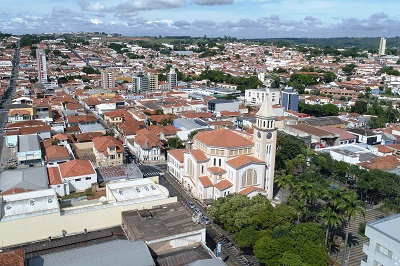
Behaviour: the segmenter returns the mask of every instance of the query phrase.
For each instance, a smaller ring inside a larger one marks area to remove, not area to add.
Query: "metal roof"
[[[48,266],[52,265],[63,266],[107,266],[111,265],[126,266],[131,265],[152,266],[156,265],[146,244],[142,241],[116,240],[86,247],[73,249],[61,252],[39,256],[28,260],[27,266]]]
[[[30,190],[34,190],[47,189],[48,187],[48,180],[46,167],[42,166],[37,167],[32,167],[21,169],[11,170],[7,170],[1,173],[0,174],[0,191],[6,191],[13,188],[21,188]]]
[[[220,259],[206,259],[202,260],[198,260],[187,265],[190,266],[222,266],[227,265]]]
[[[400,220],[400,214],[397,214],[381,219],[368,223],[366,225],[377,231],[390,238],[399,243],[400,243],[400,232],[399,228]]]
[[[17,152],[27,152],[40,150],[40,146],[37,134],[33,134],[31,135],[20,135],[19,138],[19,151]]]

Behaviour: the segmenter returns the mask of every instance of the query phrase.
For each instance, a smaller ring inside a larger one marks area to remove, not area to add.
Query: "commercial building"
[[[7,195],[0,197],[0,208],[2,211],[0,215],[0,227],[2,246],[5,247],[52,238],[56,238],[116,226],[120,226],[122,223],[121,212],[125,211],[143,209],[149,209],[171,203],[177,202],[177,197],[169,197],[169,193],[166,188],[152,180],[153,178],[127,181],[117,181],[106,184],[106,196],[100,199],[76,202],[78,203],[70,202],[66,205],[60,205],[57,199],[57,195],[55,189],[49,189],[15,194]]]
[[[132,92],[135,93],[143,93],[149,91],[149,77],[146,75],[144,75],[143,71],[138,71],[140,72],[135,73],[133,77],[132,78]]]
[[[101,85],[103,89],[108,89],[114,87],[115,87],[115,73],[111,71],[107,70],[103,70],[102,72],[101,70]]]
[[[381,56],[385,55],[386,47],[386,38],[382,37],[381,39],[380,37],[380,41],[378,55]]]
[[[264,102],[267,95],[271,101],[272,105],[276,105],[280,103],[280,91],[277,89],[273,90],[266,87],[267,88],[257,89],[249,89],[245,90],[245,97],[244,102],[245,100],[245,105],[258,106],[259,106]]]
[[[47,70],[46,57],[45,51],[42,49],[36,49],[36,64],[38,75],[38,82],[43,84],[48,82]]]
[[[177,75],[174,68],[171,68],[169,73],[167,75],[167,81],[169,85],[169,89],[171,90],[172,89],[176,86],[177,86]]]
[[[296,92],[294,92],[292,87],[286,87],[284,91],[282,93],[282,102],[281,104],[284,109],[284,111],[290,110],[293,111],[298,112],[298,110],[299,94]]]
[[[396,214],[391,216],[368,223],[366,225],[365,235],[369,238],[369,243],[363,245],[363,251],[368,257],[363,258],[361,262],[361,266],[392,266],[399,265],[400,259],[400,233],[399,229],[400,221],[400,214]]]

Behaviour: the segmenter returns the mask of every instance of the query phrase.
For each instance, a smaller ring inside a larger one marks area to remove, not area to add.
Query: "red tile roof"
[[[205,144],[209,146],[216,147],[230,148],[234,147],[253,146],[253,142],[245,138],[232,130],[226,129],[221,129],[217,130],[207,131],[197,133],[194,138]]]
[[[0,265],[3,266],[24,266],[25,258],[25,251],[22,249],[13,251],[5,252],[1,252],[0,255]]]
[[[208,176],[201,176],[200,178],[199,176],[199,181],[200,181],[204,188],[211,187],[214,185],[212,183]]]
[[[54,145],[46,148],[45,149],[46,160],[53,159],[60,159],[69,158],[70,156],[68,150],[63,146]]]
[[[48,167],[47,170],[49,182],[50,185],[55,185],[62,184],[62,181],[60,171],[58,167],[58,166],[56,167]]]
[[[378,152],[385,153],[393,153],[393,149],[390,149],[389,147],[382,145],[376,145],[377,149],[378,147]]]
[[[203,151],[195,149],[191,149],[193,150],[189,150],[189,152],[194,158],[197,162],[207,161],[209,160],[206,156]]]
[[[248,187],[240,191],[239,194],[246,195],[248,195],[254,191],[264,191],[263,189],[258,187],[257,187],[252,186]]]
[[[256,163],[257,164],[262,164],[266,163],[252,156],[242,155],[240,156],[239,156],[226,162],[227,164],[231,166],[235,169],[238,169],[247,165],[250,164]]]
[[[233,184],[229,181],[225,179],[225,180],[220,181],[219,183],[215,184],[215,188],[216,188],[220,191],[222,191],[228,188],[233,186]]]
[[[225,174],[227,171],[225,169],[218,167],[209,167],[207,170],[212,173],[212,174],[217,175]]]
[[[86,175],[96,174],[96,172],[93,166],[89,160],[84,160],[79,159],[75,160],[72,160],[68,162],[63,163],[59,165],[60,170],[62,178],[67,178]]]
[[[98,136],[100,137],[96,137],[91,141],[93,141],[94,147],[97,151],[103,153],[107,152],[107,148],[110,147],[116,147],[116,152],[123,152],[124,150],[124,148],[120,141],[116,140],[114,137],[110,136]]]
[[[181,163],[185,162],[184,161],[184,152],[187,150],[183,149],[177,149],[175,150],[168,150],[168,154],[170,155],[176,159]]]

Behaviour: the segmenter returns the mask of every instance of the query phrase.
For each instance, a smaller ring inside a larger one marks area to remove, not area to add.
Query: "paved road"
[[[259,265],[253,258],[242,255],[239,249],[233,245],[231,237],[226,232],[216,225],[212,224],[206,226],[207,238],[207,245],[214,251],[217,242],[222,242],[222,252],[221,256],[224,260],[227,265]],[[170,192],[170,196],[177,196],[178,200],[185,203],[186,205],[188,201],[193,202],[200,211],[204,214],[206,214],[205,206],[198,201],[191,197],[191,195],[181,187],[174,177],[172,177],[169,173],[165,172],[165,174],[160,176],[160,184],[166,187]],[[160,166],[150,166],[156,168],[165,169],[164,165]]]
[[[16,47],[13,60],[13,68],[11,72],[10,84],[9,85],[1,102],[2,107],[0,111],[0,159],[1,161],[5,160],[4,155],[2,150],[3,144],[3,134],[7,121],[7,116],[11,102],[12,99],[15,94],[16,87],[17,83],[19,64],[19,41],[16,45]]]

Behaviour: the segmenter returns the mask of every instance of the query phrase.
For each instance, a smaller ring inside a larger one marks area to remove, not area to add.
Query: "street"
[[[221,257],[227,265],[259,265],[253,258],[242,255],[239,249],[235,247],[230,236],[218,226],[211,223],[210,225],[206,225],[206,241],[209,248],[214,251],[216,247],[217,242],[222,242],[222,250]],[[195,204],[195,205],[204,215],[208,215],[204,205],[192,197],[188,192],[181,188],[180,184],[166,170],[166,165],[141,165],[139,166],[142,171],[144,176],[151,176],[147,173],[158,171],[165,174],[160,174],[160,184],[167,188],[170,192],[170,196],[177,196],[178,201],[183,202],[187,206],[189,201]]]

